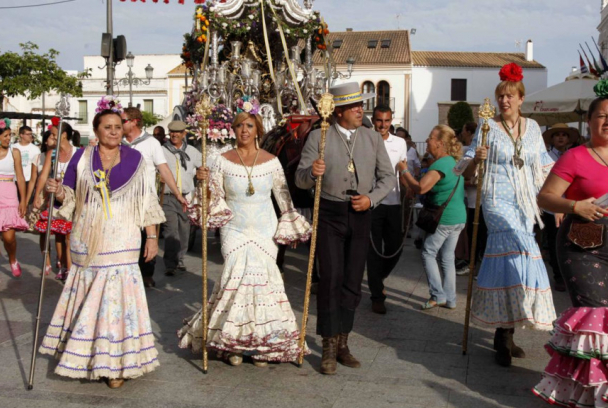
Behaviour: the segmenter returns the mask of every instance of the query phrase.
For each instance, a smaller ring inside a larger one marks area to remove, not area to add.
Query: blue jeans
[[[435,233],[431,234],[427,233],[424,234],[424,243],[422,253],[423,266],[427,275],[430,295],[431,299],[440,304],[445,303],[447,307],[454,308],[456,305],[455,276],[455,250],[460,233],[465,226],[465,223],[453,225],[439,225]],[[444,274],[443,279],[443,285],[439,267],[438,256],[439,256],[442,270]]]

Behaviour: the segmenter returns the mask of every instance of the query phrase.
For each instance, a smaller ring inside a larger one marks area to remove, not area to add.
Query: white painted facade
[[[164,117],[172,113],[175,105],[181,104],[185,87],[184,74],[169,74],[182,63],[179,54],[161,54],[159,55],[136,55],[132,69],[133,75],[140,79],[146,80],[145,69],[149,63],[154,69],[153,77],[149,85],[133,86],[133,106],[139,105],[143,111],[147,101],[152,101],[152,110],[154,114]],[[100,98],[106,94],[105,82],[106,78],[105,60],[98,56],[84,56],[84,69],[92,68],[91,77],[82,80],[84,96],[70,99],[70,117],[80,117],[81,113],[82,102],[86,102],[86,119],[81,122],[74,120],[70,121],[74,128],[80,132],[82,137],[89,137],[93,134],[92,121],[95,114],[96,105]],[[4,108],[9,111],[28,113],[42,113],[42,98],[30,100],[24,97],[9,98]],[[114,84],[114,96],[119,98],[123,107],[127,107],[129,103],[129,86]],[[45,113],[53,116],[58,98],[56,94],[45,94]],[[127,77],[128,69],[126,61],[122,61],[115,69],[115,80],[119,80]],[[38,121],[34,121],[33,126],[35,133],[39,134],[43,131]],[[192,82],[189,76],[188,83]]]
[[[390,86],[390,98],[392,101],[391,108],[393,108],[393,124],[396,128],[402,126],[407,128],[408,116],[407,102],[409,99],[411,83],[410,79],[412,71],[410,66],[371,65],[363,66],[355,64],[353,69],[351,78],[347,79],[336,80],[335,85],[347,82],[357,82],[361,89],[365,82],[372,82],[377,92],[378,84],[382,81],[386,81]],[[347,73],[347,67],[338,65],[338,72]],[[371,112],[366,112],[366,113],[371,120]]]
[[[484,98],[489,98],[494,102],[494,90],[499,81],[498,73],[500,68],[445,67],[432,67],[414,66],[412,70],[412,87],[410,107],[410,125],[409,130],[414,141],[423,142],[427,138],[430,131],[438,122],[438,103],[451,101],[451,79],[467,79],[467,102],[472,103],[483,103]],[[527,94],[547,88],[547,73],[546,69],[524,69],[524,83]]]

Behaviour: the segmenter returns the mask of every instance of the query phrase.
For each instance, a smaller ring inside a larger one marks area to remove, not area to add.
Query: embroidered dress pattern
[[[221,244],[224,266],[221,278],[216,284],[208,303],[209,318],[208,347],[215,350],[242,353],[260,361],[292,362],[296,360],[301,350],[298,346],[299,328],[285,291],[283,280],[276,264],[277,243],[286,244],[309,239],[311,232],[310,225],[293,207],[281,165],[276,158],[256,166],[251,178],[256,191],[255,195],[247,195],[248,179],[246,170],[242,165],[230,162],[222,156],[215,163],[210,182],[211,196],[209,226],[221,227]],[[201,310],[185,321],[185,325],[177,332],[180,339],[179,346],[183,348],[189,347],[195,352],[200,352],[202,345],[202,329]],[[281,218],[277,220],[271,199],[273,193],[282,213]]]
[[[140,228],[164,221],[164,216],[152,190],[148,189],[145,174],[145,164],[141,157],[136,171],[123,186],[113,192],[112,205],[115,217],[104,219],[100,195],[94,188],[95,180],[91,163],[93,150],[88,147],[78,163],[76,194],[65,185],[66,196],[57,214],[69,219],[74,212],[74,228],[70,239],[73,264],[46,334],[39,349],[41,353],[53,355],[60,360],[55,372],[60,375],[75,378],[98,379],[102,377],[113,378],[135,378],[153,370],[159,365],[149,315],[144,286],[138,264],[140,241]]]

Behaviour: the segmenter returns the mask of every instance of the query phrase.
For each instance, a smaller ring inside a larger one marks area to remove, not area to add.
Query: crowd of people
[[[556,124],[543,133],[537,123],[520,115],[525,93],[521,68],[511,63],[501,69],[495,97],[499,113],[488,121],[487,142],[483,145],[481,127],[473,121],[456,130],[440,124],[429,131],[425,155],[421,158],[406,128],[392,128],[392,110],[378,105],[372,113],[373,129],[363,126],[363,102],[374,95],[362,94],[356,82],[331,87],[335,108],[326,139],[325,160],[320,159],[320,128],[309,133],[294,177],[297,188],[311,190],[322,176],[316,259],[318,286],[316,292],[317,334],[322,337],[321,374],[337,374],[338,364],[355,369],[362,365],[350,351],[348,341],[362,295],[362,284],[366,269],[373,313],[387,314],[385,282],[398,263],[408,229],[420,240],[422,264],[428,280],[429,296],[420,309],[457,308],[456,276],[472,274],[476,277],[471,313],[473,323],[494,329],[495,363],[508,368],[514,358],[526,358],[526,352],[514,342],[515,328],[527,327],[554,332],[546,347],[551,359],[533,392],[548,402],[566,406],[603,406],[608,399],[607,334],[608,254],[604,244],[608,201],[608,96],[600,92],[587,111],[588,139],[566,124]],[[294,207],[281,161],[258,146],[265,130],[254,103],[248,110],[238,109],[232,124],[236,138],[234,148],[221,155],[210,168],[202,168],[202,153],[187,142],[188,125],[180,121],[170,122],[168,140],[163,127],[156,127],[152,136],[144,131],[140,109],[100,109],[92,123],[97,142],[84,148],[75,148],[74,131],[67,123],[53,124],[43,136],[41,149],[32,145],[32,130],[26,126],[19,128],[19,142],[11,145],[11,121],[0,119],[0,229],[14,278],[22,274],[16,255],[16,231],[46,231],[49,222],[56,241],[58,279],[66,283],[39,351],[59,358],[56,374],[74,378],[105,379],[112,389],[159,366],[144,288],[153,286],[159,233],[156,225],[163,224],[165,275],[172,276],[186,268],[184,261],[190,234],[189,214],[209,228],[219,229],[224,266],[206,307],[209,316],[206,346],[231,365],[240,365],[245,357],[261,368],[272,362],[292,362],[311,351],[299,342],[300,330],[289,301],[277,262],[278,245],[294,246],[311,238],[310,221]],[[203,348],[203,309],[185,320],[178,334],[179,346],[198,352]],[[557,317],[542,249],[547,246],[554,291],[568,291],[573,305]],[[200,200],[194,200],[197,180],[208,180],[208,219],[201,220]],[[481,210],[476,253],[472,254],[473,218],[479,200]],[[53,192],[57,201],[54,218],[49,220],[47,196]],[[484,166],[485,175],[477,198],[478,166]],[[471,161],[462,174],[454,171],[461,159]],[[468,258],[479,260],[479,270],[469,271]],[[417,220],[409,214],[422,204]],[[50,260],[42,274],[52,272]]]

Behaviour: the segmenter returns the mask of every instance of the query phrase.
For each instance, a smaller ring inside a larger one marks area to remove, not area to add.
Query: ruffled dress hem
[[[607,360],[605,351],[608,347],[608,337],[604,328],[608,317],[607,308],[570,308],[564,312],[556,322],[554,331],[551,339],[545,347],[551,358],[544,371],[542,380],[533,388],[532,392],[549,403],[569,407],[608,407],[608,368],[606,364]]]

